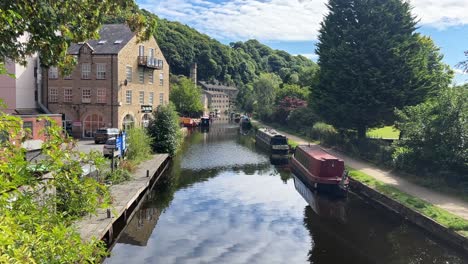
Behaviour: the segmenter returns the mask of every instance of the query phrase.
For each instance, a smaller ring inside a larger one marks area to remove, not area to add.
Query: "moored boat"
[[[346,195],[348,188],[349,180],[344,165],[344,161],[330,154],[318,146],[317,145],[309,146],[302,145],[297,147],[295,152],[290,161],[291,168],[293,172],[312,188],[315,188],[319,191],[324,191],[339,195]]]
[[[272,129],[265,128],[261,128],[257,131],[256,138],[256,144],[270,151],[271,155],[277,157],[283,156],[287,156],[289,152],[289,147],[286,136],[283,135],[276,131]]]
[[[198,126],[198,123],[193,119],[189,117],[180,117],[180,121],[184,127],[194,127]]]
[[[203,127],[209,127],[210,125],[210,117],[208,116],[203,116],[201,119],[200,126]]]
[[[240,123],[241,128],[244,129],[251,129],[252,125],[249,117],[245,115],[244,114],[241,118]]]

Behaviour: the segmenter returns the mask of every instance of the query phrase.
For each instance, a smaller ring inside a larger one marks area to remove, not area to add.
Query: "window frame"
[[[148,74],[148,80],[149,78],[148,83],[150,84],[154,84],[154,71],[152,70],[150,70]]]
[[[154,105],[154,92],[149,92],[149,99],[148,100],[150,105]]]
[[[72,103],[73,101],[73,88],[69,87],[65,87],[64,90],[63,102],[66,103]],[[67,92],[68,91],[71,93],[67,94]]]
[[[145,92],[143,91],[139,91],[139,103],[142,105],[144,105],[144,100]]]
[[[58,79],[58,68],[56,67],[50,67],[49,70],[48,75],[48,79]]]
[[[164,85],[164,73],[160,73],[159,76],[159,85],[162,86]]]
[[[143,67],[139,67],[138,70],[138,75],[139,83],[144,84],[145,79],[144,76],[145,74],[144,73],[145,71]]]
[[[107,92],[105,91],[108,89],[104,88],[98,88],[97,91],[97,103],[103,104],[101,103],[106,103],[106,98],[107,100],[106,96]]]
[[[91,63],[82,63],[81,66],[81,79],[84,80],[90,80],[91,78]]]
[[[107,64],[105,63],[96,63],[96,79],[101,80],[105,80],[106,78],[106,69]]]
[[[81,102],[84,103],[91,103],[91,101],[92,93],[91,88],[82,88],[81,97]],[[89,91],[89,94],[85,94],[85,91]]]
[[[131,105],[132,103],[132,90],[126,90],[125,97],[125,101],[127,105]]]
[[[159,101],[160,105],[164,105],[164,93],[160,93],[159,96]]]
[[[49,90],[48,102],[53,103],[57,103],[58,101],[58,88],[54,87],[50,87]]]
[[[132,66],[128,66],[127,64],[126,69],[126,78],[127,82],[132,82],[133,69]]]
[[[22,130],[28,133],[27,137],[29,138],[33,138],[34,136],[34,126],[33,121],[23,121]],[[26,124],[29,124],[28,127],[25,127]],[[27,132],[26,129],[29,129]]]

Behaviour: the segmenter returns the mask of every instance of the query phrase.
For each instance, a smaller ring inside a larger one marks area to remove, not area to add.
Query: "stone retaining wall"
[[[370,187],[362,183],[350,178],[350,187],[353,192],[359,195],[365,196],[369,198],[380,205],[393,211],[431,234],[458,249],[463,251],[468,254],[468,239],[460,234],[440,224],[418,212],[385,195]]]

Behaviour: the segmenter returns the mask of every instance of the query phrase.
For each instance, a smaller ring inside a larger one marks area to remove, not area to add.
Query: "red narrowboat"
[[[294,154],[291,158],[290,163],[293,172],[312,188],[315,188],[319,191],[325,191],[340,195],[347,193],[349,181],[344,165],[344,161],[330,154],[318,146],[314,145],[312,146],[298,146]]]

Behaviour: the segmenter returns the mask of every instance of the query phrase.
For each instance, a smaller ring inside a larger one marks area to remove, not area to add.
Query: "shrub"
[[[327,123],[318,122],[313,125],[311,132],[311,137],[320,141],[322,145],[335,146],[339,141],[339,135],[335,128],[331,125],[325,124]]]
[[[119,165],[119,168],[127,171],[131,173],[135,172],[136,171],[136,167],[137,165],[131,160],[122,160]]]
[[[127,135],[127,141],[129,145],[127,155],[128,159],[132,160],[138,163],[149,158],[152,154],[151,143],[152,145],[152,140],[145,129],[137,127],[135,127],[128,130]]]
[[[168,105],[159,106],[157,110],[153,114],[154,118],[150,122],[148,129],[148,133],[152,138],[152,147],[154,152],[161,153],[169,153],[172,157],[176,153],[179,147],[182,140],[182,136],[179,124],[179,118],[172,103]]]
[[[120,168],[118,168],[112,172],[110,171],[107,172],[106,177],[106,182],[113,184],[118,184],[127,181],[131,179],[131,175],[130,172],[124,169]]]
[[[310,128],[311,125],[317,122],[318,118],[316,114],[313,112],[311,108],[307,107],[300,107],[296,109],[295,109],[290,112],[288,117],[286,121],[287,121],[288,128],[289,127],[300,132],[305,134],[307,128]]]

